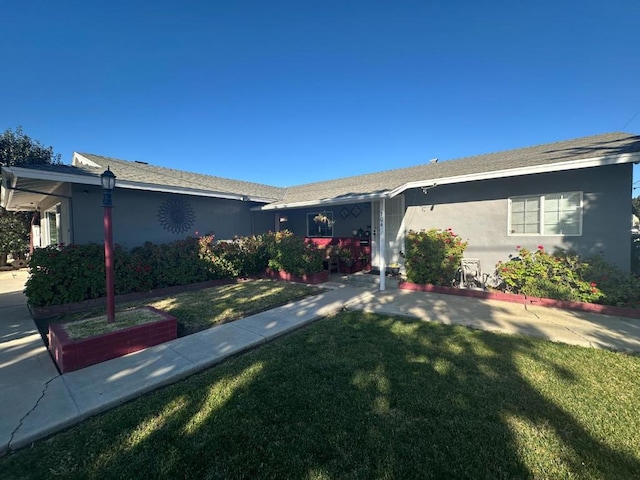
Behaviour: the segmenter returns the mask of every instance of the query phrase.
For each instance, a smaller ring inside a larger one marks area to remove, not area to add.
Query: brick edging
[[[160,319],[153,321],[100,335],[74,340],[69,338],[66,328],[66,324],[53,323],[49,325],[49,349],[53,359],[61,373],[66,373],[109,360],[175,339],[177,335],[177,319],[166,312],[158,310],[152,307],[143,307],[156,313]]]
[[[464,289],[426,284],[416,284],[409,282],[399,282],[398,289],[414,291],[428,292],[453,295],[476,298],[488,300],[494,300],[515,303],[526,304],[557,308],[568,310],[579,311],[631,318],[640,318],[640,309],[587,303],[556,300],[502,292],[493,292]]]

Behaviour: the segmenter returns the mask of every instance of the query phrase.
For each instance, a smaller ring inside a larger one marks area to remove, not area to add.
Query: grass
[[[320,322],[166,388],[156,391],[0,460],[2,479],[52,478],[307,478],[311,479],[434,478],[481,478],[627,479],[640,477],[640,357],[551,343],[543,340],[496,334],[402,318],[346,312]]]
[[[195,333],[211,327],[279,306],[321,292],[320,288],[306,285],[268,280],[256,280],[184,292],[167,297],[116,304],[116,315],[144,306],[151,306],[169,313],[178,319],[178,337]],[[102,312],[96,309],[67,316],[60,320],[66,323],[91,318]]]

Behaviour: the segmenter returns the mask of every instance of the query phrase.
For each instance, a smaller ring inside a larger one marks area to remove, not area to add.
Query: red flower
[[[592,287],[596,287],[597,284],[595,282],[591,282],[590,285]]]
[[[520,244],[519,246],[518,244],[516,247],[516,250],[520,250],[521,248]]]
[[[544,250],[544,247],[542,245],[538,245],[538,250]]]

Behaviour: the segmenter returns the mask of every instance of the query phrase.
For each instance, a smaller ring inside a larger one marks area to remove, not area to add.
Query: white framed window
[[[520,235],[571,236],[580,236],[582,232],[582,222],[583,200],[582,192],[564,192],[531,196],[513,197],[509,198],[508,225],[508,232],[509,236]]]
[[[40,222],[41,226],[41,242],[42,246],[54,245],[60,243],[60,220],[61,222],[60,214],[61,210],[60,203],[54,207],[43,212]]]
[[[333,237],[333,227],[334,223],[332,211],[321,211],[323,212],[309,213],[307,215],[307,236],[312,237]]]

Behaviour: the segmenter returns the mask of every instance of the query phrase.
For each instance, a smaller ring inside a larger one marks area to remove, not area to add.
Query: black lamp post
[[[107,304],[107,322],[112,324],[115,320],[115,301],[114,278],[114,253],[112,223],[112,192],[115,186],[116,180],[116,176],[108,168],[101,176],[101,183],[103,190],[103,210],[105,258],[106,286]]]

